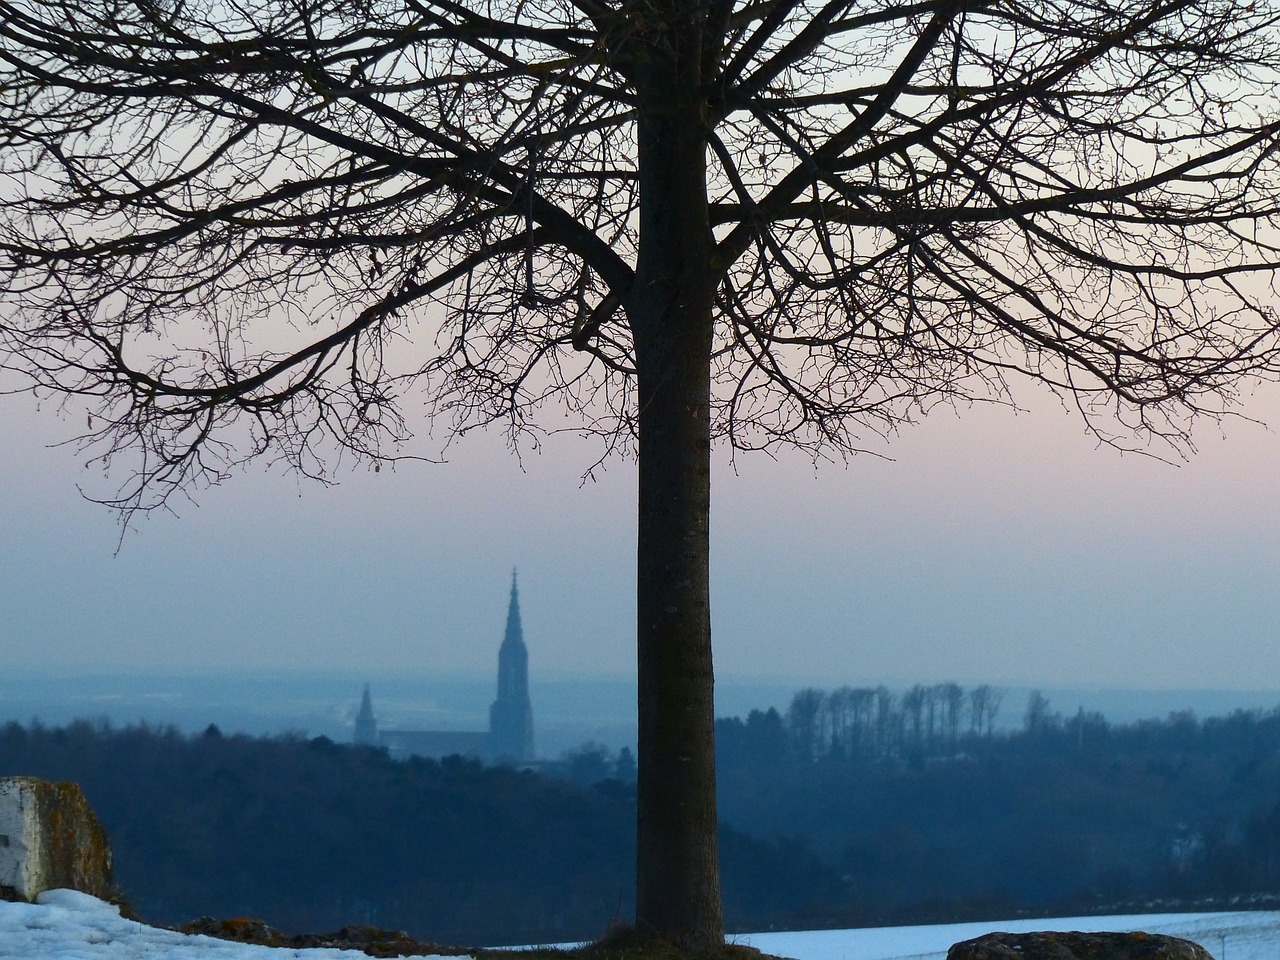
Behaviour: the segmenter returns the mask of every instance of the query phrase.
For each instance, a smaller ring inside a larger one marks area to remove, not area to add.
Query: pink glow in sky
[[[1159,688],[1280,689],[1280,505],[1280,437],[1255,423],[1202,424],[1196,457],[1180,467],[1102,447],[1050,399],[1028,414],[989,408],[937,412],[887,445],[893,461],[867,456],[816,470],[805,458],[721,457],[713,494],[713,618],[719,671],[724,676],[789,678],[821,684],[940,681]],[[555,442],[520,466],[494,435],[459,444],[447,464],[341,474],[334,488],[256,470],[139,524],[115,555],[119,530],[107,510],[84,501],[75,487],[111,491],[68,450],[44,447],[75,427],[14,397],[0,399],[0,426],[8,446],[0,471],[0,585],[7,663],[44,668],[322,668],[408,672],[489,671],[511,566],[519,566],[525,621],[541,672],[625,675],[633,671],[634,468],[614,461],[593,482],[580,482],[591,453],[570,441]],[[1273,390],[1250,399],[1242,411],[1280,424],[1280,394]]]

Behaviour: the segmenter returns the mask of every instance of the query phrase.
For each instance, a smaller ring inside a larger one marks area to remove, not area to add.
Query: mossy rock
[[[108,836],[77,783],[48,781],[28,776],[0,777],[0,899],[34,902],[38,895],[47,890],[63,888],[79,891],[106,900],[116,900],[118,892],[111,882],[112,856]]]
[[[947,960],[1069,960],[1214,960],[1201,945],[1184,939],[1140,932],[1099,932],[1095,933],[1046,931],[1013,934],[997,932],[954,944],[948,952]]]
[[[288,946],[288,937],[262,920],[243,917],[224,919],[201,917],[174,928],[180,932],[191,935],[202,935],[235,942],[277,947]]]

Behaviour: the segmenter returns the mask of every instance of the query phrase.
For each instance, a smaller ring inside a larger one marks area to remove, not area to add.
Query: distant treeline
[[[1001,691],[944,684],[893,694],[883,690],[799,691],[787,711],[768,710],[718,721],[722,878],[728,923],[736,931],[1009,916],[1037,912],[1160,909],[1210,901],[1275,905],[1280,886],[1280,711],[1249,711],[1203,720],[1187,713],[1121,726],[1082,710],[1064,717],[1034,693],[1017,725],[995,725]],[[419,939],[468,944],[554,942],[592,937],[632,912],[635,757],[591,743],[536,771],[486,767],[464,759],[393,761],[381,750],[336,744],[326,738],[225,736],[214,727],[193,738],[168,729],[79,722],[64,728],[10,724],[0,729],[0,772],[79,781],[113,837],[119,886],[144,918],[172,924],[202,915],[260,917],[288,932],[323,932],[356,922],[407,930]]]
[[[1187,711],[1129,724],[1111,724],[1098,712],[1057,713],[1039,692],[1032,692],[1018,726],[994,724],[1005,693],[997,688],[943,684],[895,693],[882,689],[801,690],[784,714],[771,709],[717,722],[720,816],[739,829],[804,837],[810,850],[841,873],[840,903],[861,921],[897,921],[1064,910],[1140,909],[1157,901],[1195,903],[1213,898],[1275,905],[1280,898],[1280,708],[1202,719]]]
[[[899,694],[883,686],[872,688],[841,687],[829,692],[807,687],[795,694],[784,718],[775,711],[754,711],[745,719],[721,720],[716,731],[720,751],[763,751],[759,759],[786,757],[795,760],[829,759],[859,761],[954,755],[967,743],[992,736],[1006,691],[987,684],[967,690],[954,682],[926,686],[918,684]]]

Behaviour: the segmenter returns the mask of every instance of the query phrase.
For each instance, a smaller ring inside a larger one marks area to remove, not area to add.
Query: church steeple
[[[499,652],[497,697],[490,710],[490,735],[491,749],[495,759],[519,762],[532,760],[534,755],[532,712],[528,689],[528,652],[524,643],[519,607],[517,574],[513,569],[513,575],[505,633]]]
[[[378,740],[376,721],[373,712],[369,685],[365,683],[361,704],[356,717],[353,738],[355,744],[372,746],[377,744]]]

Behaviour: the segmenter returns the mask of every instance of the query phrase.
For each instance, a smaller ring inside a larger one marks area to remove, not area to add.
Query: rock
[[[106,900],[112,896],[110,847],[105,832],[78,785],[72,782],[51,782],[32,777],[0,777],[0,899],[32,902],[44,891],[63,888],[75,890]]]
[[[1129,933],[1035,932],[1017,934],[993,932],[974,939],[954,944],[948,951],[947,960],[1101,960],[1214,960],[1202,946],[1191,941],[1168,936],[1134,932]]]
[[[191,935],[200,935],[242,943],[253,944],[275,947],[282,947],[288,944],[287,938],[279,931],[269,925],[263,920],[244,917],[217,919],[210,917],[201,917],[174,928],[179,932]]]
[[[366,925],[349,925],[336,932],[324,934],[311,933],[287,936],[262,920],[243,917],[219,919],[206,916],[172,927],[175,931],[190,935],[201,935],[242,943],[297,949],[328,948],[362,953],[377,958],[398,958],[408,956],[469,956],[476,951],[472,948],[451,947],[431,942],[416,941],[403,931],[386,930]]]
[[[433,944],[425,944],[415,940],[403,931],[385,930],[370,925],[349,925],[334,933],[317,935],[313,934],[292,937],[289,945],[295,948],[325,947],[360,951],[375,958],[398,958],[403,956],[430,955],[439,955],[446,952],[456,954],[462,951]]]

